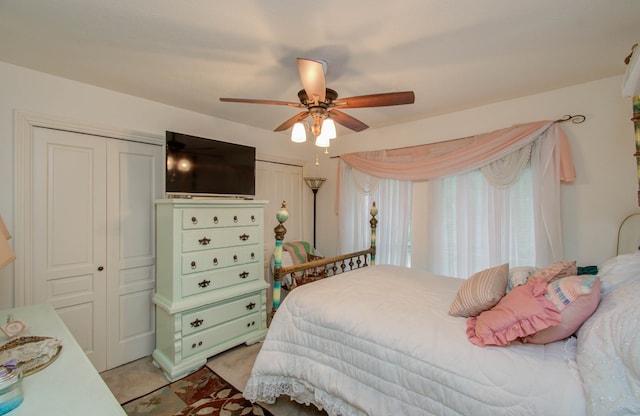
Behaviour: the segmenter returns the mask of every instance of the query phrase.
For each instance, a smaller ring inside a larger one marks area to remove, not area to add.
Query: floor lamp
[[[316,196],[318,191],[322,185],[326,180],[325,178],[313,177],[304,178],[305,182],[310,188],[313,192],[314,199],[313,200],[314,211],[313,212],[313,247],[316,248]]]

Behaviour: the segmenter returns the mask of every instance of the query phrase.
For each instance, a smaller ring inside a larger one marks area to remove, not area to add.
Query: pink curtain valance
[[[456,175],[476,169],[502,158],[514,151],[528,145],[545,133],[550,137],[556,138],[560,159],[561,181],[572,182],[575,178],[575,170],[567,137],[558,124],[552,121],[538,121],[514,126],[470,137],[398,149],[351,153],[339,156],[342,160],[353,168],[373,176],[390,179],[407,180],[426,180],[446,176]]]

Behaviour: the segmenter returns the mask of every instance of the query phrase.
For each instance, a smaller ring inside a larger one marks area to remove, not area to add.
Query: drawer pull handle
[[[203,239],[198,240],[199,244],[203,246],[204,246],[208,245],[211,241],[212,240],[206,237],[201,238]]]
[[[233,222],[236,223],[238,222],[238,217],[236,216],[233,217]]]
[[[216,258],[213,259],[213,264],[217,266],[218,264],[218,259]]]
[[[203,324],[203,320],[201,319],[197,319],[190,323],[191,327],[197,328],[198,327],[199,327]]]
[[[239,239],[243,241],[247,241],[250,237],[249,235],[243,233],[243,234],[239,236]]]
[[[199,341],[197,344],[195,343],[192,344],[192,348],[196,348],[197,347],[202,346],[202,341]]]
[[[255,308],[256,304],[253,302],[252,302],[248,304],[247,303],[246,308],[247,310],[251,310]]]
[[[251,256],[252,261],[253,260],[255,259],[255,253],[252,252],[250,258]]]
[[[210,280],[204,280],[198,283],[198,285],[199,287],[204,288],[208,287],[210,284],[211,283]]]
[[[249,276],[249,272],[243,271],[243,272],[239,274],[239,277],[243,279],[247,278]]]
[[[252,323],[247,323],[247,327],[255,326],[255,321],[250,322]]]
[[[238,262],[238,256],[236,255],[234,255],[233,258],[234,263],[237,262]]]
[[[251,221],[254,222],[255,222],[255,216],[253,215],[251,215]]]
[[[194,225],[199,223],[198,222],[198,221],[196,217],[194,216],[190,218],[192,219],[191,220]]]
[[[214,224],[218,224],[219,221],[217,216],[214,216],[213,219]]]
[[[192,261],[190,265],[191,265],[191,269],[196,269],[196,262],[194,261]]]

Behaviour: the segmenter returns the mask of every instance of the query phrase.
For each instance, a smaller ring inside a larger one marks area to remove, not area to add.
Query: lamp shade
[[[627,98],[635,96],[640,94],[640,49],[633,52],[629,63],[623,77],[622,86],[622,93],[623,97]]]
[[[304,124],[301,122],[296,122],[293,127],[291,136],[291,140],[296,143],[301,143],[306,141],[306,133]]]
[[[330,140],[328,137],[321,134],[322,135],[317,136],[316,138],[315,145],[319,147],[325,147],[325,148],[330,146]]]
[[[335,139],[337,136],[335,123],[332,119],[328,118],[326,118],[323,122],[322,126],[321,135],[322,136],[326,136],[330,139]]]

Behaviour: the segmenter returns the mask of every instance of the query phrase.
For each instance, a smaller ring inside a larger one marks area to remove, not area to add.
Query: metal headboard
[[[640,248],[640,213],[634,213],[625,218],[621,224],[618,233],[617,255],[637,252]]]

